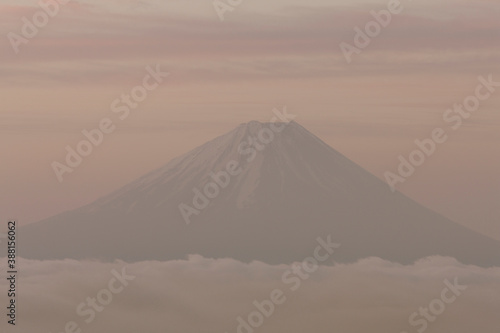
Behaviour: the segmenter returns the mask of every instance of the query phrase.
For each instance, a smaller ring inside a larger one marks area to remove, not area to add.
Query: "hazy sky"
[[[379,177],[397,167],[399,154],[408,155],[414,147],[413,140],[427,137],[433,128],[444,126],[442,116],[446,109],[474,93],[478,76],[491,74],[500,82],[499,59],[500,3],[489,1],[435,0],[403,1],[404,11],[348,65],[339,48],[341,41],[352,43],[355,26],[362,26],[371,19],[370,11],[385,8],[387,1],[328,0],[244,1],[221,22],[210,1],[72,0],[16,54],[6,37],[9,32],[21,33],[22,16],[30,18],[38,11],[37,0],[4,0],[0,6],[0,99],[0,148],[2,153],[0,189],[0,214],[2,219],[15,218],[27,223],[82,205],[166,163],[172,158],[249,120],[271,120],[273,108],[285,107],[297,116],[297,121],[335,148]],[[423,204],[465,225],[499,239],[500,199],[500,88],[496,95],[483,103],[482,107],[399,189]],[[63,183],[59,183],[51,167],[53,161],[63,161],[67,144],[73,147],[83,138],[81,130],[94,128],[102,118],[111,116],[110,103],[143,81],[146,66],[157,64],[171,75],[126,120],[117,124],[117,128]]]

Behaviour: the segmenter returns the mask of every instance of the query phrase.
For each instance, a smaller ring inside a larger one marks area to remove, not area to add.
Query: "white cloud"
[[[440,295],[445,279],[453,280],[456,276],[459,282],[469,287],[428,329],[427,333],[440,332],[469,333],[473,330],[484,333],[498,333],[498,313],[500,309],[500,268],[487,269],[463,265],[451,258],[433,257],[424,259],[410,266],[395,264],[376,258],[369,258],[354,264],[344,264],[331,267],[323,267],[302,283],[301,287],[293,293],[280,277],[289,268],[285,265],[273,266],[258,262],[246,264],[229,259],[215,260],[192,256],[186,261],[122,263],[79,262],[71,260],[59,261],[42,261],[20,260],[19,265],[22,272],[18,288],[20,293],[18,325],[13,332],[63,332],[65,323],[72,320],[78,323],[84,332],[130,333],[143,332],[190,332],[236,333],[238,316],[245,317],[254,310],[253,302],[266,300],[273,289],[282,289],[287,299],[285,303],[276,307],[275,313],[259,328],[258,333],[332,332],[353,333],[365,332],[382,333],[417,332],[408,323],[408,316]],[[124,291],[114,296],[114,301],[98,314],[94,322],[87,324],[75,312],[76,307],[88,297],[95,297],[100,290],[107,287],[113,269],[120,271],[125,265],[127,273],[137,276]],[[1,280],[0,289],[5,290],[7,280]]]

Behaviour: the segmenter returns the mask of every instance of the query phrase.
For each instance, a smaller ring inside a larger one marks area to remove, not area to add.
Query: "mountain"
[[[432,255],[452,256],[464,263],[485,266],[500,266],[500,243],[457,224],[425,208],[398,192],[392,193],[386,184],[351,161],[294,121],[287,123],[261,123],[256,121],[245,124],[201,146],[114,192],[88,205],[21,228],[22,244],[19,250],[23,257],[36,259],[95,258],[106,260],[122,259],[126,261],[182,259],[191,254],[217,258],[229,257],[247,262],[257,260],[273,264],[300,261],[311,255],[317,238],[332,234],[332,240],[341,244],[333,259],[338,262],[352,262],[361,258],[374,256],[401,263],[411,263],[420,258]]]

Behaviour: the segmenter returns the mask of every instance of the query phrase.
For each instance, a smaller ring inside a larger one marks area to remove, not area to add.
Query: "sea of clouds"
[[[68,322],[75,322],[81,332],[102,333],[158,333],[162,332],[183,333],[235,333],[238,329],[238,317],[246,319],[256,308],[253,302],[269,300],[272,290],[281,290],[286,301],[275,306],[274,312],[253,332],[270,333],[382,333],[419,332],[409,324],[409,316],[440,296],[446,279],[452,281],[456,279],[467,288],[434,322],[430,322],[424,332],[483,333],[500,333],[500,268],[483,268],[464,265],[451,258],[429,257],[407,266],[373,258],[364,259],[356,263],[322,266],[297,286],[293,283],[284,283],[282,275],[291,269],[289,265],[270,265],[260,262],[244,263],[229,259],[208,259],[194,255],[185,260],[162,262],[152,261],[132,263],[64,260],[60,261],[47,261],[19,260],[17,326],[7,325],[4,313],[1,332],[63,333]],[[134,277],[121,292],[114,294],[111,302],[88,323],[75,311],[79,305],[108,287],[110,280],[114,278],[113,272],[123,272]],[[9,281],[2,279],[0,285],[3,295]]]

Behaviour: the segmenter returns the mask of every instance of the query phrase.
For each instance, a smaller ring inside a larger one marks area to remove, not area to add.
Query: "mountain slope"
[[[121,259],[127,261],[180,259],[189,254],[200,254],[206,257],[230,257],[244,261],[258,260],[270,263],[289,263],[310,256],[317,237],[331,234],[334,241],[343,244],[334,257],[337,262],[350,262],[364,257],[375,256],[402,263],[410,263],[425,256],[436,255],[452,256],[465,263],[483,266],[500,265],[500,243],[463,227],[421,206],[399,193],[392,193],[387,185],[333,149],[295,122],[289,123],[281,133],[276,133],[274,138],[262,135],[263,131],[271,132],[269,123],[250,122],[193,150],[111,194],[83,207],[22,228],[23,242],[20,252],[23,257],[42,259],[69,258],[97,258],[107,260]],[[240,173],[230,177],[226,188],[219,187],[220,193],[212,199],[207,207],[190,216],[188,225],[179,208],[180,203],[193,208],[194,188],[202,191],[207,183],[215,182],[209,174],[227,170],[229,165],[237,161]],[[259,138],[259,134],[270,143],[257,145],[263,150],[250,153],[249,137]]]

